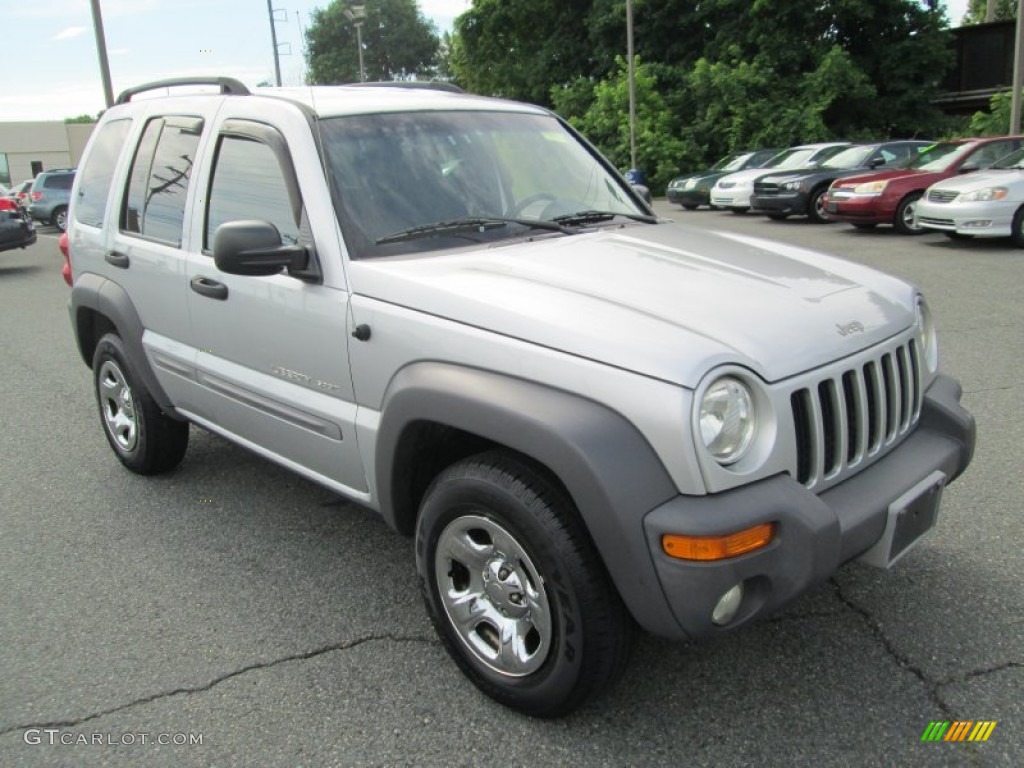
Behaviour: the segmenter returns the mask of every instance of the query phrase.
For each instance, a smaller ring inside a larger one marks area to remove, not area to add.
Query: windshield
[[[1020,170],[1024,169],[1024,149],[1020,149],[1007,155],[1003,158],[992,165],[990,169],[1005,169]]]
[[[361,258],[440,249],[529,235],[548,228],[566,232],[566,227],[531,227],[530,222],[551,223],[585,212],[587,222],[598,222],[597,213],[648,218],[632,199],[623,182],[608,169],[553,116],[507,112],[458,111],[372,114],[322,119],[322,140],[338,214],[347,244],[355,257]]]
[[[956,142],[958,143],[941,143],[932,146],[920,154],[906,167],[924,171],[937,172],[943,171],[973,148],[973,144]]]
[[[728,163],[723,166],[720,170],[729,171],[735,171],[742,170],[749,159],[752,155],[752,153],[743,153],[732,156]]]
[[[845,149],[839,152],[820,165],[822,168],[839,169],[851,169],[860,167],[874,150],[875,146],[853,146]]]
[[[763,167],[767,168],[790,169],[804,167],[813,156],[816,150],[808,148],[802,149],[793,149],[787,150],[777,155]]]

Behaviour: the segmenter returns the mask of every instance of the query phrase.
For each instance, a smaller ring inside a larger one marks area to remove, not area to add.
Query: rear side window
[[[192,169],[204,122],[195,117],[167,116],[150,120],[145,127],[133,162],[121,218],[121,230],[178,247],[181,245],[186,202]]]
[[[293,215],[287,184],[275,153],[267,144],[248,138],[228,135],[221,138],[212,177],[208,206],[204,245],[207,250],[212,250],[215,231],[222,223],[244,219],[255,219],[269,221],[279,230],[283,244],[297,244],[299,237],[299,226]]]
[[[105,216],[105,209],[108,193],[111,186],[118,159],[131,125],[131,120],[123,119],[109,122],[102,127],[95,138],[86,163],[79,172],[80,178],[75,209],[75,218],[80,223],[96,227],[102,227]]]

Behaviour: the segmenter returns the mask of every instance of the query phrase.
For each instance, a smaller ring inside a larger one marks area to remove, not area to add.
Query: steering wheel
[[[540,192],[528,196],[519,201],[509,212],[508,216],[512,218],[519,217],[526,208],[535,203],[544,201],[549,202],[553,202],[557,200],[557,196],[546,192]]]

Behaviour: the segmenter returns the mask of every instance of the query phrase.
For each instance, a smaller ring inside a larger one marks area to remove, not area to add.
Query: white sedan
[[[930,186],[917,205],[915,212],[916,221],[923,229],[941,231],[951,237],[1008,237],[1017,246],[1024,247],[1024,148],[1008,155],[986,170],[947,179]]]
[[[845,147],[849,146],[849,142],[829,142],[803,145],[790,148],[781,152],[764,165],[758,168],[741,171],[724,176],[717,181],[710,192],[710,202],[712,206],[730,209],[735,213],[745,213],[750,207],[750,198],[753,193],[753,186],[756,179],[774,172],[805,169],[815,167]]]

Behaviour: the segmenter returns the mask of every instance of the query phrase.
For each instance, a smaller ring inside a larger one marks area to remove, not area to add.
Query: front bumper
[[[991,201],[962,203],[958,202],[940,203],[920,199],[914,212],[918,223],[926,229],[951,232],[977,237],[1009,237],[1012,233],[1012,222],[1015,214],[1021,203],[1017,201]]]
[[[729,188],[723,189],[716,187],[711,190],[710,199],[710,204],[716,206],[733,209],[740,209],[747,210],[750,206],[750,200],[752,193],[752,188],[747,187]]]
[[[756,193],[751,196],[750,201],[752,210],[759,213],[797,215],[807,214],[808,200],[806,193],[798,191],[797,192],[774,195],[760,195]]]
[[[710,204],[710,192],[709,188],[699,186],[691,189],[673,188],[667,189],[667,199],[672,203],[685,206],[689,205],[696,206],[706,206]]]
[[[644,519],[645,534],[665,598],[680,628],[679,637],[698,638],[727,631],[775,611],[835,573],[840,566],[868,550],[884,534],[890,503],[939,470],[949,483],[961,474],[970,462],[975,442],[975,420],[959,403],[961,388],[955,380],[940,375],[926,392],[918,427],[899,447],[857,475],[819,495],[808,490],[787,475],[779,475],[734,490],[702,497],[677,497],[651,511]],[[726,560],[703,562],[674,559],[662,552],[661,539],[664,534],[721,535],[769,522],[776,523],[775,539],[762,549]],[[735,617],[724,628],[711,623],[712,612],[721,595],[738,583],[744,584],[744,599]]]
[[[823,198],[824,214],[828,220],[852,223],[892,223],[899,200],[890,200],[883,195],[868,195],[844,197],[836,197],[830,192]]]

